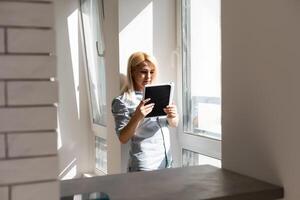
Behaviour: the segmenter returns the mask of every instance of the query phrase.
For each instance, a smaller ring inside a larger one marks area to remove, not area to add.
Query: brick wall
[[[56,68],[54,28],[54,9],[52,0],[0,0],[0,200],[55,200],[59,199],[59,185],[57,180],[58,170],[58,162],[56,144],[57,110],[55,105],[58,100],[58,89],[56,81],[55,83]]]

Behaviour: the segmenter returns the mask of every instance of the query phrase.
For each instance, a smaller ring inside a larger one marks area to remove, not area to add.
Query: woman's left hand
[[[168,105],[165,109],[164,107],[164,111],[167,115],[167,119],[169,123],[170,126],[173,127],[177,127],[179,122],[179,116],[178,118],[177,108],[175,104],[174,103],[170,105]]]
[[[166,106],[166,108],[164,108],[164,112],[167,114],[167,118],[176,118],[178,116],[177,109],[176,105],[175,104],[171,104],[171,105]]]

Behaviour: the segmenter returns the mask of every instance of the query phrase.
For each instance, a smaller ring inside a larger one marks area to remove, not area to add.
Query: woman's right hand
[[[142,100],[138,106],[137,107],[133,115],[127,124],[121,131],[119,137],[120,142],[123,144],[127,143],[128,141],[129,140],[135,135],[137,127],[138,127],[140,122],[144,119],[144,117],[152,111],[154,106],[154,103],[152,103],[145,105],[146,103],[150,101],[150,97],[149,99]]]
[[[143,100],[142,100],[139,105],[138,105],[134,114],[139,120],[145,119],[144,118],[145,116],[150,113],[153,109],[155,104],[154,103],[146,104],[146,103],[150,101],[150,98],[147,99]]]

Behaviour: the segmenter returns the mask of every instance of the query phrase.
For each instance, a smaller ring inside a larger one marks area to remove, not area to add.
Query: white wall
[[[59,129],[59,150],[60,174],[59,178],[67,178],[78,177],[85,173],[94,171],[94,148],[95,150],[94,136],[91,129],[90,117],[89,112],[87,90],[81,39],[80,31],[78,30],[79,20],[78,12],[79,10],[79,1],[75,0],[60,0],[55,2],[56,41],[57,51],[57,69],[59,84],[59,107],[58,111]],[[75,56],[77,52],[79,57],[72,57],[70,48],[74,48],[78,44],[78,50],[73,52]]]
[[[108,161],[108,174],[114,174],[126,171],[122,167],[122,149],[118,138],[115,133],[115,128],[114,121],[113,117],[111,113],[111,103],[114,97],[119,94],[119,87],[120,83],[119,74],[119,56],[118,52],[119,47],[118,26],[118,0],[104,0],[104,12],[105,16],[104,23],[104,32],[105,54],[105,58],[107,85],[107,92],[106,96],[108,112],[107,129],[107,137],[108,153],[107,157]]]
[[[286,200],[298,200],[300,195],[299,185],[300,175],[299,143],[300,139],[299,129],[300,99],[299,87],[300,61],[300,28],[299,24],[300,16],[300,0],[227,0],[222,2],[222,43],[223,47],[222,64],[223,132],[223,141],[222,145],[223,159],[223,167],[229,169],[277,184],[284,185]]]
[[[58,167],[58,161],[56,145],[57,109],[55,105],[58,99],[58,91],[57,82],[52,78],[56,77],[56,67],[54,21],[54,15],[53,2],[50,0],[40,1],[0,1],[0,120],[0,200],[31,200],[39,198],[41,195],[46,200],[59,200],[59,182],[57,181]]]
[[[139,51],[145,51],[153,54],[157,59],[159,66],[159,76],[158,81],[161,82],[176,81],[176,59],[174,53],[176,49],[176,8],[174,0],[167,0],[163,1],[155,0],[119,0],[119,13],[120,57],[120,72],[126,73],[127,61],[132,52]]]
[[[70,178],[79,177],[84,173],[93,173],[95,161],[95,149],[94,134],[91,128],[88,100],[88,96],[85,75],[85,66],[82,47],[80,31],[73,27],[72,20],[76,19],[76,12],[79,11],[79,1],[71,0],[61,0],[55,2],[56,22],[57,51],[58,77],[60,84],[59,96],[60,100],[59,113],[59,129],[61,142],[61,146],[59,150],[60,168],[60,178]],[[118,35],[118,0],[109,0],[104,1],[105,13],[104,29],[105,51],[106,77],[112,77],[107,79],[107,92],[108,112],[107,133],[114,133],[114,122],[110,110],[110,103],[114,97],[118,95],[119,91],[119,78]],[[121,173],[121,149],[120,144],[115,134],[107,134],[108,152],[108,174]],[[70,47],[77,44],[79,48],[77,52],[79,56],[77,60],[80,65],[73,64]],[[71,38],[75,36],[78,37],[78,41]],[[79,75],[75,75],[78,70]],[[74,35],[70,37],[69,33]],[[74,174],[74,165],[76,169]]]

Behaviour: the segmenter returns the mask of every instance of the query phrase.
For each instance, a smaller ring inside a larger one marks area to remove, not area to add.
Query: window
[[[214,158],[221,159],[221,76],[221,42],[220,9],[220,0],[181,0],[181,22],[182,52],[183,92],[183,125],[182,148],[183,164],[187,164],[191,163],[196,164],[200,158],[205,161],[203,156],[207,156]]]
[[[207,164],[217,167],[221,168],[221,161],[217,159],[212,158],[207,156],[202,155],[198,153],[184,149],[182,149],[182,165],[185,166],[191,166]]]
[[[100,170],[102,172],[107,173],[107,147],[106,140],[100,137],[96,136],[95,135],[95,139],[96,159],[96,169]]]
[[[102,11],[98,0],[81,0],[81,8],[84,36],[86,56],[87,63],[88,81],[90,94],[90,98],[92,109],[92,119],[94,124],[105,126],[106,124],[106,102],[105,71],[104,52],[103,33],[102,35],[101,24],[102,17],[100,14]]]
[[[103,5],[103,1],[97,0],[80,0],[81,12],[82,25],[83,29],[84,43],[86,58],[86,68],[88,84],[88,88],[89,96],[92,127],[95,134],[95,152],[96,158],[95,171],[99,170],[105,173],[107,172],[107,160],[106,156],[107,152],[106,145],[106,125],[107,121],[106,116],[107,116],[106,91],[105,64],[105,50],[102,26],[102,23],[104,19]]]

